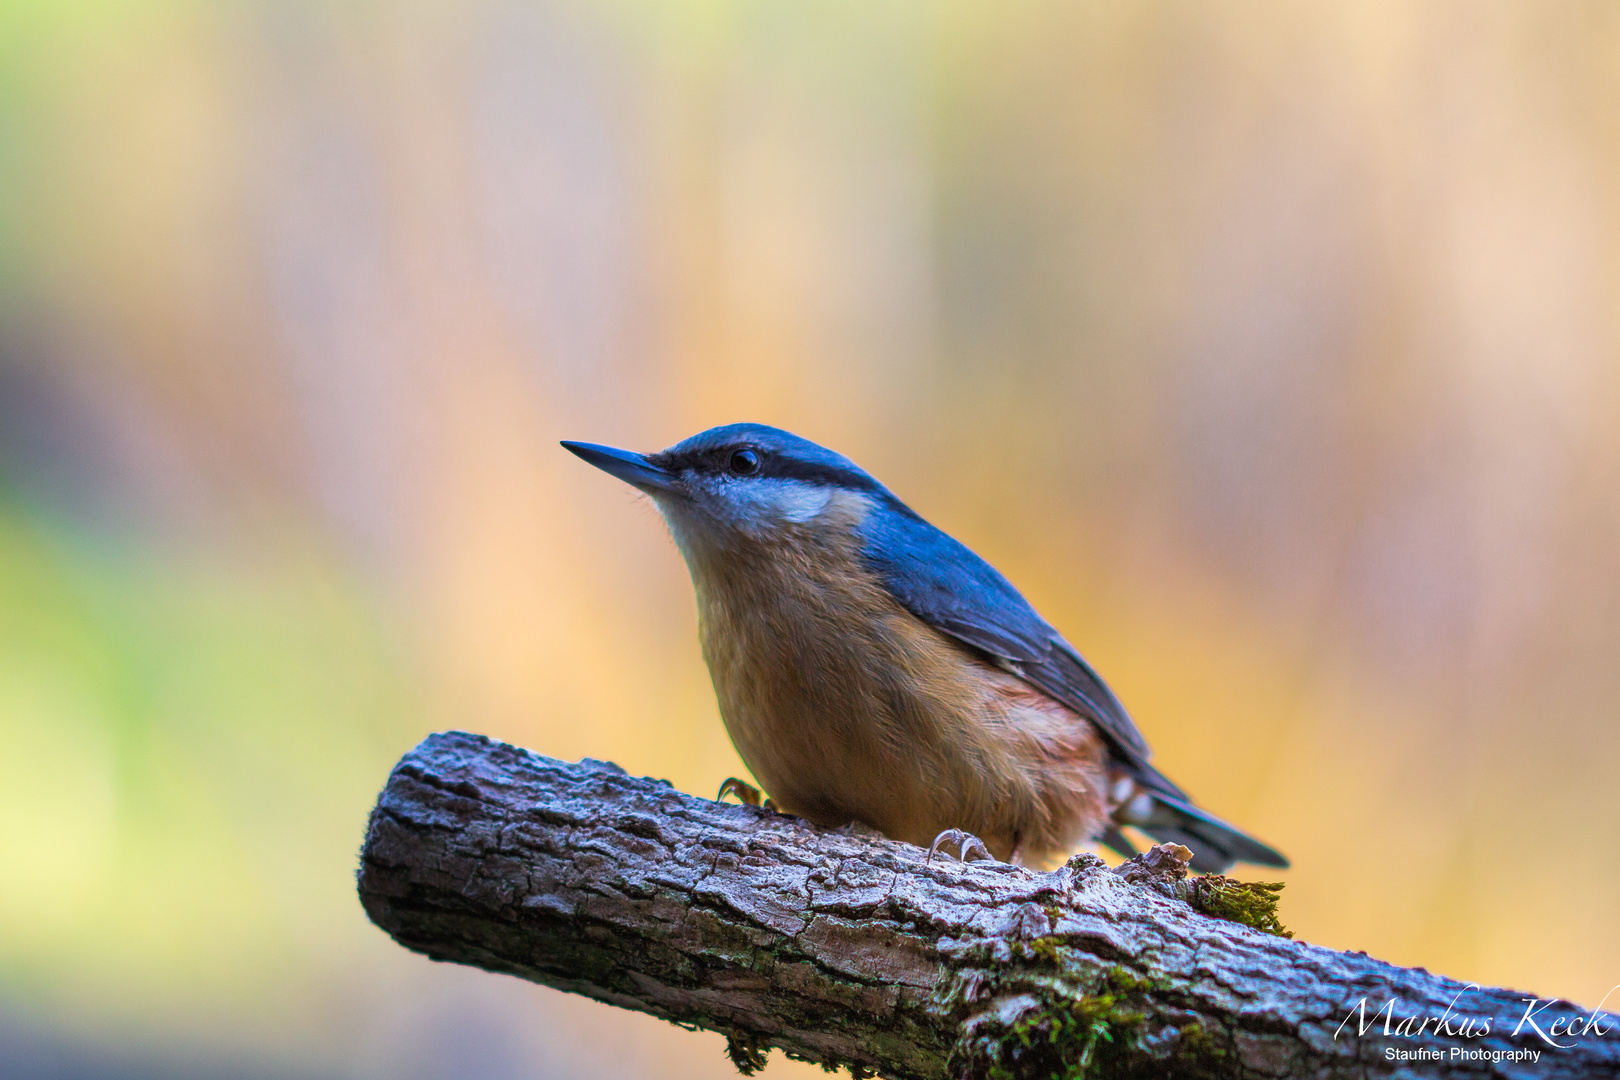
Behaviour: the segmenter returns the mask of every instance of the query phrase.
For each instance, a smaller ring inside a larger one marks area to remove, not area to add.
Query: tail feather
[[[1183,844],[1194,852],[1191,869],[1205,873],[1223,873],[1238,861],[1267,867],[1288,868],[1289,860],[1274,849],[1186,801],[1154,792],[1152,813],[1147,819],[1135,825],[1158,842]]]
[[[1099,838],[1102,844],[1123,858],[1128,860],[1139,853],[1136,847],[1117,825],[1110,823],[1104,830]]]

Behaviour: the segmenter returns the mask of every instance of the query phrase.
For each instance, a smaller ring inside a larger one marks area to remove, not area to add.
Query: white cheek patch
[[[846,525],[862,516],[868,502],[862,497],[827,486],[782,478],[711,479],[689,499],[654,497],[680,549],[690,556],[728,547],[739,535],[766,536],[782,526],[807,524],[830,513]]]
[[[831,489],[797,480],[765,479],[723,480],[710,490],[703,502],[704,509],[722,526],[757,533],[788,523],[801,524],[812,520],[825,509],[833,494]]]
[[[750,486],[761,489],[759,503],[770,515],[783,522],[804,523],[816,517],[826,508],[833,494],[832,489],[824,486],[789,480],[765,480],[753,482]]]
[[[814,520],[826,510],[836,493],[833,488],[797,480],[772,478],[731,481],[719,496],[735,527],[754,532],[762,532],[787,524],[803,524]]]

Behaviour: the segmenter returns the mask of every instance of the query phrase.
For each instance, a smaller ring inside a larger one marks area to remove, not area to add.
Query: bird
[[[932,525],[851,459],[788,431],[761,424],[740,422],[704,430],[660,452],[645,454],[593,443],[563,441],[563,448],[651,497],[689,569],[697,604],[700,642],[726,729],[743,762],[769,795],[766,806],[828,828],[856,825],[927,848],[960,843],[958,858],[981,857],[1046,868],[1097,841],[1127,859],[1138,852],[1122,826],[1191,850],[1191,869],[1220,874],[1239,862],[1286,868],[1282,854],[1204,810],[1150,763],[1150,748],[1119,700],[1081,655],[1000,572],[958,540]],[[733,777],[721,788],[759,805],[760,790]]]

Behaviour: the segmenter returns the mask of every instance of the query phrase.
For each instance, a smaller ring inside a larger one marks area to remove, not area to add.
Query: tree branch
[[[986,861],[964,864],[875,836],[820,830],[797,818],[699,799],[595,760],[569,765],[467,733],[430,736],[396,766],[371,816],[358,879],[368,915],[403,945],[436,959],[472,964],[728,1035],[733,1058],[746,1073],[762,1065],[768,1046],[814,1061],[900,1078],[1128,1075],[1312,1077],[1423,1076],[1620,1076],[1620,1018],[1605,1013],[1554,1048],[1536,1033],[1579,1011],[1565,1002],[1544,1006],[1514,1035],[1532,995],[1483,988],[1289,940],[1199,913],[1185,901],[1208,893],[1171,859],[1110,870],[1087,854],[1048,874]],[[1389,1058],[1390,1051],[1440,1054],[1439,1060]],[[1522,1062],[1471,1055],[1526,1054]]]

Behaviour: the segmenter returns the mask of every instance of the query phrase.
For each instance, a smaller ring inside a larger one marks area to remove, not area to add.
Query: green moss
[[[1096,1080],[1100,1078],[1172,1078],[1190,1080],[1230,1077],[1238,1071],[1225,1040],[1190,1016],[1178,1026],[1158,1027],[1152,997],[1168,992],[1173,984],[1124,966],[1090,966],[1093,959],[1046,938],[1025,945],[1026,956],[1053,961],[1056,971],[1006,971],[985,983],[991,1007],[968,1020],[948,1057],[948,1075],[996,1080]]]
[[[866,1080],[877,1075],[873,1069],[863,1065],[846,1061],[830,1060],[808,1056],[785,1050],[784,1053],[787,1058],[818,1066],[826,1073],[836,1073],[841,1069],[847,1069],[853,1080]]]
[[[1260,931],[1291,939],[1293,935],[1278,919],[1277,911],[1279,896],[1285,884],[1278,882],[1240,882],[1218,875],[1208,875],[1188,880],[1184,885],[1186,901],[1196,910],[1208,915],[1238,923]]]
[[[1177,1028],[1177,1047],[1174,1061],[1184,1071],[1193,1075],[1206,1075],[1219,1072],[1227,1053],[1200,1023],[1194,1021]]]
[[[1061,962],[1059,939],[1055,937],[1042,937],[1028,944],[1027,949],[1030,956],[1044,961],[1055,966]]]
[[[1036,1071],[1064,1080],[1083,1080],[1092,1065],[1098,1046],[1111,1044],[1141,1023],[1142,1015],[1138,1012],[1117,1010],[1112,999],[1106,995],[1099,999],[1083,999],[1021,1019],[1010,1032],[1010,1038],[1017,1041],[1026,1054],[1020,1055],[1023,1068],[1015,1069],[1008,1064],[998,1064],[989,1071],[990,1080],[1012,1080],[1017,1075],[1028,1075],[1033,1064]]]
[[[1008,1027],[976,1032],[953,1049],[953,1073],[985,1077],[989,1080],[1082,1080],[1089,1076],[1117,1071],[1134,1048],[1134,1041],[1145,1025],[1144,998],[1154,984],[1123,968],[1108,969],[1094,991],[1082,993],[1044,986],[1035,993],[1039,1006],[1022,1012]],[[1041,945],[1052,946],[1049,938],[1034,944],[1038,953]]]
[[[751,1076],[764,1068],[767,1062],[768,1047],[763,1041],[752,1035],[735,1031],[727,1033],[727,1054],[738,1071],[745,1076]]]

